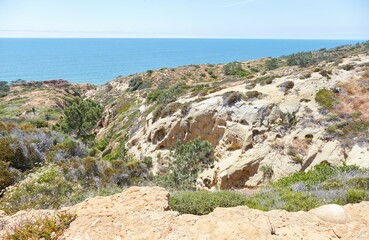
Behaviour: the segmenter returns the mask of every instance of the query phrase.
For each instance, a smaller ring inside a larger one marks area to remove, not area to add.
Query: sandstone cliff
[[[369,167],[369,161],[364,160],[369,153],[369,146],[365,139],[369,135],[366,128],[360,134],[352,134],[341,126],[355,122],[353,115],[359,114],[363,123],[367,121],[367,109],[363,104],[369,95],[366,84],[368,77],[363,77],[369,64],[369,57],[366,52],[343,57],[340,61],[327,62],[323,61],[307,67],[286,66],[260,73],[255,71],[254,76],[229,78],[222,70],[223,65],[215,66],[202,65],[197,67],[167,69],[118,79],[85,94],[100,101],[108,103],[98,136],[112,139],[108,150],[114,149],[118,143],[128,138],[126,145],[130,152],[138,159],[147,156],[152,157],[154,175],[162,170],[165,157],[177,141],[186,142],[199,137],[210,142],[213,146],[218,160],[213,168],[205,170],[200,176],[197,184],[198,188],[218,188],[223,189],[253,187],[263,183],[263,172],[259,170],[264,166],[272,167],[274,180],[294,172],[308,170],[313,166],[322,162],[333,164],[356,164],[363,167]],[[323,89],[337,95],[340,101],[333,110],[329,110],[316,101],[317,95]],[[254,69],[265,65],[266,59],[242,63],[243,69]],[[159,94],[167,94],[161,104],[150,101],[152,93]],[[351,84],[361,86],[351,91],[347,86]],[[216,75],[217,79],[209,77],[209,72]],[[198,78],[209,85],[200,85]],[[193,90],[202,87],[200,93]],[[339,125],[343,129],[333,129]]]

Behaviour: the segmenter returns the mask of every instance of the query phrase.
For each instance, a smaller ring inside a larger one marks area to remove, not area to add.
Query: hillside
[[[23,122],[21,123],[36,121],[46,121],[51,124],[56,123],[59,119],[67,100],[71,98],[80,96],[85,92],[96,87],[91,84],[71,84],[64,80],[54,80],[42,81],[26,82],[20,80],[10,85],[9,90],[4,97],[1,98],[0,111],[0,121]]]
[[[62,239],[140,239],[144,238],[169,239],[217,238],[225,234],[225,238],[238,239],[245,231],[250,238],[281,239],[309,239],[316,237],[331,239],[366,239],[368,223],[365,217],[369,196],[369,42],[279,57],[215,65],[211,64],[193,65],[169,69],[151,70],[115,79],[101,86],[85,84],[71,84],[63,80],[32,82],[0,83],[0,238],[19,239],[9,237],[19,226],[26,229],[24,221],[68,211],[65,221],[60,219],[49,223],[53,225],[62,223],[60,234],[65,230]]]
[[[214,187],[222,189],[254,187],[261,183],[263,174],[260,170],[264,166],[272,168],[273,174],[272,178],[277,179],[296,171],[305,171],[322,162],[356,164],[363,167],[369,167],[369,163],[365,161],[368,147],[365,140],[368,135],[367,89],[369,57],[364,45],[337,48],[329,51],[323,50],[311,53],[302,53],[275,59],[266,59],[222,65],[205,65],[181,67],[176,69],[163,69],[119,78],[85,94],[89,97],[106,104],[104,117],[97,138],[107,140],[110,144],[103,150],[107,152],[114,151],[124,139],[129,152],[139,159],[150,156],[153,161],[153,173],[165,174],[166,157],[176,141],[187,142],[198,137],[211,143],[214,149],[217,160],[212,168],[202,173],[197,183],[198,188],[210,188]]]

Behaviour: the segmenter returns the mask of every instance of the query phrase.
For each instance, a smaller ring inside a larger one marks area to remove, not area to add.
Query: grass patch
[[[247,204],[246,203],[246,199],[244,195],[235,192],[229,191],[221,191],[213,193],[206,191],[200,191],[196,192],[192,191],[180,191],[182,192],[177,192],[171,195],[169,204],[173,210],[177,211],[182,214],[186,214],[203,215],[207,214],[213,211],[217,207],[233,207]]]
[[[4,239],[11,240],[18,240],[41,239],[58,239],[76,218],[76,214],[64,213],[59,213],[55,215],[57,216],[51,217],[37,218],[28,220],[17,225],[12,233],[5,235]]]
[[[249,207],[265,211],[276,209],[283,209],[289,211],[307,211],[322,205],[334,203],[343,205],[350,203],[357,203],[362,201],[369,200],[369,170],[360,168],[356,166],[331,166],[327,164],[321,164],[306,172],[298,172],[274,182],[270,183],[257,194],[250,196],[245,196],[236,192],[222,191],[214,193],[201,191],[197,192],[177,192],[172,195],[170,201],[170,205],[172,209],[182,214],[186,213],[200,215],[206,214],[212,211],[217,207],[231,207],[245,205]]]
[[[315,101],[321,105],[324,109],[331,109],[337,101],[336,101],[334,93],[330,90],[326,89],[322,89],[318,91],[315,97]]]

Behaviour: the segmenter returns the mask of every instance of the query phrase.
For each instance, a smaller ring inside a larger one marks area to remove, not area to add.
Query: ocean
[[[10,81],[21,79],[28,81],[58,79],[64,79],[74,83],[90,83],[101,85],[120,75],[127,75],[139,72],[164,68],[171,68],[185,65],[209,63],[213,64],[256,59],[264,57],[277,57],[302,51],[308,51],[335,47],[341,45],[360,43],[360,40],[269,40],[247,39],[0,39],[0,81]]]

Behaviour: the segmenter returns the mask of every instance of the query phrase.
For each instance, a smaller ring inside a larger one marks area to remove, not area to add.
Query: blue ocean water
[[[254,59],[265,57],[276,57],[301,51],[308,51],[335,47],[340,45],[353,44],[361,41],[349,40],[268,40],[246,39],[0,39],[0,80],[10,81],[21,79],[29,81],[35,80],[63,79],[76,83],[91,83],[99,85],[107,82],[120,75],[128,75],[133,73],[169,67],[174,67],[192,64],[209,63],[221,63]]]

